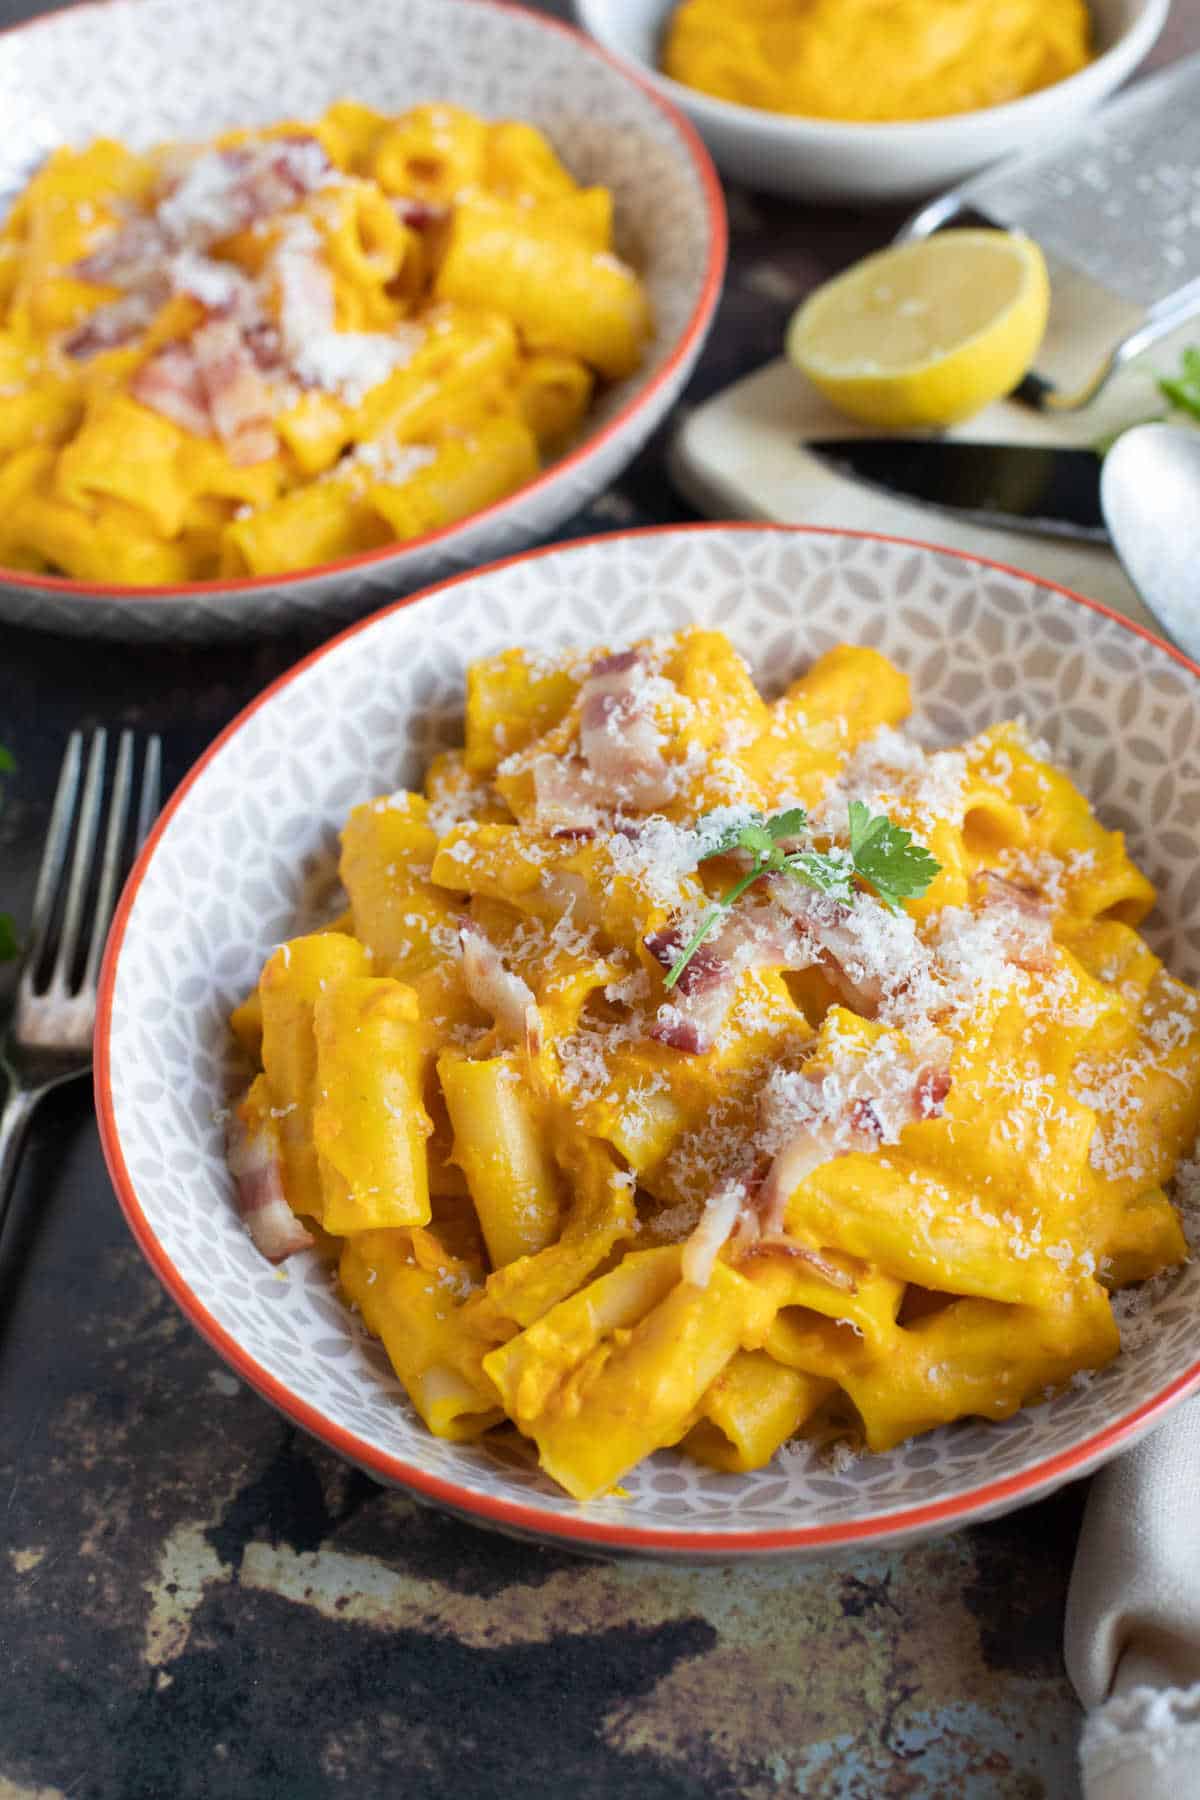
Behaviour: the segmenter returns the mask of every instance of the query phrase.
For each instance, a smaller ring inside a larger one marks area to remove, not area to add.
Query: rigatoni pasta
[[[1005,723],[956,748],[928,751],[900,728],[911,706],[906,677],[871,649],[836,647],[769,705],[722,634],[691,629],[623,651],[492,655],[468,671],[465,746],[434,758],[422,794],[399,791],[357,805],[343,831],[341,870],[348,908],[328,929],[277,948],[232,1025],[256,1068],[235,1117],[233,1163],[251,1235],[275,1257],[315,1240],[336,1263],[342,1292],[384,1344],[421,1417],[440,1436],[471,1439],[506,1421],[532,1443],[546,1472],[580,1500],[604,1493],[643,1457],[667,1446],[730,1474],[761,1467],[795,1438],[882,1450],[967,1415],[1001,1420],[1108,1362],[1120,1348],[1111,1294],[1183,1261],[1188,1248],[1166,1185],[1200,1129],[1200,997],[1171,977],[1137,932],[1154,889],[1024,727]],[[291,1207],[282,1234],[260,1203],[269,1170]]]
[[[207,145],[166,145],[140,154],[112,141],[53,152],[19,197],[0,231],[0,564],[99,581],[146,585],[271,575],[340,559],[440,529],[513,493],[567,444],[587,415],[598,382],[626,377],[639,366],[652,330],[647,295],[635,272],[614,253],[612,195],[578,185],[532,125],[488,121],[450,105],[424,105],[394,119],[342,100],[316,121],[229,132]]]

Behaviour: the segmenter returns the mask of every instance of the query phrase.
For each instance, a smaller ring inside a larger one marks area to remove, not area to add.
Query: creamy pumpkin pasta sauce
[[[576,184],[537,129],[516,121],[492,123],[451,105],[422,105],[393,118],[343,100],[315,120],[226,133],[209,143],[135,151],[109,139],[51,154],[0,226],[0,565],[136,586],[270,575],[327,562],[441,529],[513,492],[564,446],[588,412],[597,383],[629,376],[639,365],[652,326],[646,295],[635,273],[614,255],[612,194]]]
[[[663,68],[673,79],[722,99],[774,112],[861,122],[934,118],[1001,104],[1054,83],[1079,70],[1091,59],[1091,24],[1085,0],[881,0],[682,0],[671,17],[663,45]]]
[[[871,649],[835,648],[769,705],[723,634],[690,629],[619,654],[504,652],[469,669],[464,748],[435,756],[422,790],[367,799],[347,817],[340,856],[348,909],[329,929],[280,945],[232,1023],[258,1071],[236,1111],[231,1153],[243,1214],[260,1249],[276,1259],[315,1241],[336,1259],[341,1291],[379,1338],[430,1431],[467,1440],[511,1420],[553,1478],[581,1500],[605,1492],[640,1459],[668,1444],[724,1471],[758,1468],[796,1435],[880,1450],[965,1414],[1001,1419],[1109,1361],[1120,1348],[1110,1295],[1183,1261],[1188,1247],[1165,1184],[1196,1137],[1200,1112],[1200,1007],[1136,932],[1154,890],[1021,724],[1000,724],[957,748],[927,750],[901,728],[911,706],[906,677]],[[922,893],[890,907],[850,865],[852,801],[927,848],[939,867]],[[709,905],[758,864],[731,840],[788,809],[788,852],[844,882],[840,900],[781,871],[750,882],[679,971]]]

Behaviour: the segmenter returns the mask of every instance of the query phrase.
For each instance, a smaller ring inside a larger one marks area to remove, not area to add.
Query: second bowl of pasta
[[[511,1531],[660,1554],[808,1553],[944,1529],[1041,1494],[1111,1455],[1196,1384],[1200,1004],[1189,914],[1199,789],[1181,773],[1200,730],[1195,673],[1162,644],[1032,578],[920,545],[821,531],[706,526],[629,534],[527,555],[382,614],[316,655],[247,711],[178,792],[132,883],[113,934],[99,1030],[98,1095],[109,1166],[135,1235],[170,1292],[240,1374],[292,1417],[373,1473]],[[321,912],[308,903],[321,867],[336,875]]]
[[[174,0],[113,0],[18,31],[0,49],[0,92],[10,126],[0,158],[0,376],[7,397],[0,449],[0,614],[96,636],[209,636],[277,628],[310,616],[346,617],[449,571],[543,535],[610,481],[673,402],[698,354],[718,296],[724,256],[724,216],[715,175],[685,122],[567,28],[485,0],[380,0],[335,16],[303,0],[275,0],[248,16],[229,0],[197,17]],[[97,73],[83,93],[59,71],[85,63]]]

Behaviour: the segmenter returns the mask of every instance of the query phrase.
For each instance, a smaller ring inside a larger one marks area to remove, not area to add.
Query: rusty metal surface
[[[589,1561],[488,1535],[386,1492],[288,1427],[237,1382],[175,1312],[125,1234],[103,1165],[85,1086],[54,1097],[35,1131],[0,1266],[0,1800],[319,1800],[558,1799],[715,1800],[1075,1800],[1078,1708],[1060,1662],[1061,1617],[1082,1498],[1079,1488],[992,1525],[895,1554],[872,1553],[802,1571],[786,1564],[696,1569]],[[0,909],[26,906],[62,738],[77,723],[146,724],[166,733],[167,776],[174,780],[241,704],[314,641],[299,636],[242,653],[88,647],[9,629],[0,656],[0,736],[19,758],[0,824]],[[899,216],[807,210],[732,194],[733,262],[717,329],[688,397],[697,399],[775,354],[790,306],[816,281],[887,238]],[[611,493],[560,535],[692,516],[667,487],[660,438]],[[1200,0],[1178,0],[1159,61],[1200,45]],[[0,0],[0,24],[33,10],[24,0]]]
[[[1061,1612],[1078,1508],[1073,1494],[988,1527],[894,1555],[870,1554],[800,1572],[787,1563],[702,1569],[591,1561],[474,1530],[384,1490],[287,1427],[213,1357],[158,1289],[94,1178],[88,1101],[82,1092],[61,1100],[35,1151],[20,1235],[25,1268],[6,1277],[0,1581],[0,1797],[255,1800],[260,1796],[493,1800],[630,1795],[652,1800],[799,1795],[845,1800],[961,1795],[1070,1800],[1078,1713],[1058,1657]],[[56,1203],[39,1217],[38,1192]]]

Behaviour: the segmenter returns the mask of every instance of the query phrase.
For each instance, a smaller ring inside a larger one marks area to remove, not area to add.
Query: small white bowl
[[[134,1235],[167,1290],[237,1374],[289,1417],[375,1477],[502,1530],[606,1550],[717,1558],[782,1552],[818,1558],[857,1545],[914,1539],[999,1513],[1082,1475],[1129,1444],[1200,1382],[1200,1261],[1160,1285],[1141,1338],[1092,1380],[1001,1424],[965,1420],[835,1471],[804,1445],[749,1476],[716,1475],[672,1451],[659,1452],[622,1480],[623,1492],[580,1506],[509,1447],[436,1440],[416,1418],[378,1345],[331,1291],[327,1270],[310,1250],[274,1271],[255,1250],[234,1209],[219,1117],[236,1079],[227,1014],[253,983],[270,948],[299,928],[307,870],[322,863],[353,803],[418,779],[433,752],[460,734],[466,664],[505,646],[615,645],[692,622],[726,630],[771,693],[838,640],[876,645],[909,673],[919,714],[949,738],[963,738],[1017,712],[1028,714],[1161,890],[1152,946],[1185,981],[1200,977],[1200,934],[1193,929],[1200,816],[1200,669],[1121,618],[1031,577],[954,552],[869,534],[756,526],[699,526],[617,534],[530,553],[472,574],[355,627],[277,681],[232,724],[175,792],[126,888],[109,941],[96,1032],[96,1104],[110,1173]]]
[[[757,188],[818,201],[886,202],[919,197],[948,186],[988,163],[1065,132],[1125,80],[1148,53],[1168,16],[1170,0],[1090,0],[1099,54],[1085,69],[1054,85],[1007,104],[937,119],[898,123],[864,124],[782,115],[716,99],[665,77],[658,69],[660,38],[676,0],[573,0],[576,19],[604,47],[624,59],[691,118],[726,175]]]
[[[514,551],[547,534],[611,483],[674,404],[699,354],[720,298],[727,230],[719,181],[701,142],[680,114],[574,29],[496,0],[355,0],[343,6],[308,0],[103,0],[0,34],[0,214],[50,149],[108,134],[140,147],[164,138],[200,138],[239,124],[312,117],[337,98],[352,97],[392,113],[423,101],[446,100],[493,118],[521,119],[542,127],[578,180],[608,186],[616,196],[616,238],[648,286],[657,329],[642,370],[604,391],[575,447],[512,495],[441,532],[287,575],[154,588],[102,585],[0,569],[0,619],[88,636],[184,639],[260,634],[319,618],[343,621],[463,567]]]

